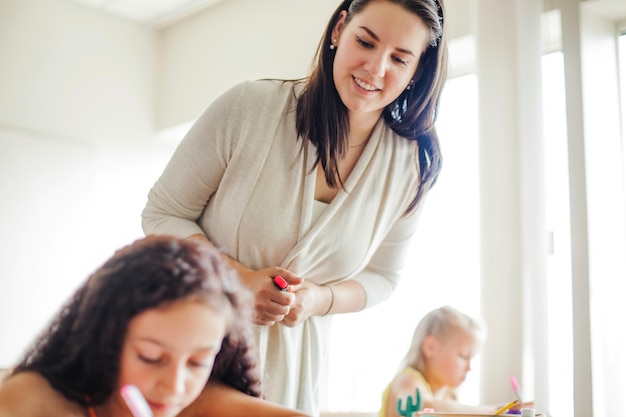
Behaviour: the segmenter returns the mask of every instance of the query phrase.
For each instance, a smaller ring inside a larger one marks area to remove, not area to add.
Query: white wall
[[[148,137],[153,128],[153,105],[156,94],[156,79],[154,71],[157,43],[155,34],[137,25],[100,13],[84,6],[63,0],[0,0],[0,92],[0,125],[27,129],[75,139],[102,142],[137,140]]]
[[[162,48],[159,63],[159,71],[161,92],[158,108],[158,124],[160,128],[171,126],[194,119],[221,93],[238,82],[263,78],[300,78],[307,74],[321,35],[329,17],[337,4],[337,0],[264,0],[231,0],[219,4],[161,31],[160,40]]]
[[[149,183],[132,171],[149,174],[153,182],[156,172],[115,161],[112,149],[131,146],[138,148],[152,136],[156,90],[155,68],[158,37],[147,29],[65,0],[0,0],[0,175],[1,214],[0,234],[0,367],[8,366],[76,286],[119,246],[140,235],[137,207],[127,207],[125,196],[115,192],[115,184],[125,183],[128,190],[145,190]],[[126,213],[113,224],[108,216],[116,210]]]

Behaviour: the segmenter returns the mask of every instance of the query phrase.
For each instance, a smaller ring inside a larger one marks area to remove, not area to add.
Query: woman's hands
[[[328,312],[332,299],[330,287],[317,285],[303,279],[283,268],[274,267],[256,271],[250,270],[240,273],[243,283],[254,293],[255,307],[255,321],[257,325],[271,326],[278,322],[287,326],[292,327],[297,325],[314,315],[322,315]],[[278,275],[282,276],[289,285],[286,291],[282,291],[274,284],[273,278]]]
[[[322,285],[318,285],[305,281],[295,290],[296,299],[289,312],[283,319],[282,324],[292,327],[300,323],[314,315],[324,315],[329,312],[334,297],[329,286]]]
[[[282,322],[286,315],[289,314],[296,302],[296,296],[295,292],[303,285],[303,279],[285,269],[277,267],[273,267],[256,271],[252,270],[240,271],[240,276],[245,286],[253,292],[254,296],[255,323],[259,325],[270,326],[278,322]],[[280,290],[273,282],[273,278],[280,274],[290,286],[284,291]]]
[[[273,267],[257,270],[250,269],[226,255],[221,254],[225,261],[237,271],[243,284],[254,294],[255,324],[265,326],[271,326],[278,322],[290,327],[294,327],[314,315],[324,315],[335,312],[333,306],[336,294],[329,286],[311,283],[283,268]],[[345,283],[338,286],[343,288],[343,292],[348,292],[353,294],[351,302],[343,308],[343,312],[360,310],[365,303],[365,292],[359,284],[353,283]],[[274,284],[273,277],[280,275],[289,283],[286,291],[282,291]],[[207,240],[204,235],[196,234],[188,238]]]

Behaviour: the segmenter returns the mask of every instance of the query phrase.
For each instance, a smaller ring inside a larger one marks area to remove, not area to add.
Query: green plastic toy
[[[421,395],[420,394],[419,389],[416,389],[416,399],[413,403],[413,397],[409,395],[407,398],[406,407],[404,410],[402,407],[402,400],[400,397],[397,402],[397,411],[400,416],[407,417],[412,417],[415,412],[420,410],[422,405]]]

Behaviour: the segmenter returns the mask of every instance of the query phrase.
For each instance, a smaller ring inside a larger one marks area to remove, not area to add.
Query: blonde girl
[[[399,415],[396,408],[399,398],[405,406],[408,396],[414,396],[419,389],[423,408],[430,408],[440,412],[493,413],[503,405],[485,405],[473,406],[460,403],[457,396],[457,389],[465,380],[471,368],[471,361],[478,354],[486,336],[486,330],[482,321],[471,317],[450,306],[444,306],[427,313],[416,327],[409,350],[401,363],[400,370],[383,393],[380,417],[395,417]],[[514,408],[533,407],[532,403],[517,404]]]

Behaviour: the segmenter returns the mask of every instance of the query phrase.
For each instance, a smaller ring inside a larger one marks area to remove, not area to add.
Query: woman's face
[[[401,6],[385,1],[373,1],[361,12],[353,16],[349,22],[345,24],[346,12],[342,12],[333,32],[332,40],[337,48],[333,68],[334,82],[340,97],[350,112],[360,112],[371,113],[373,117],[378,118],[384,108],[398,97],[408,85],[417,68],[420,57],[428,45],[429,31],[421,19]]]
[[[165,307],[146,311],[135,317],[129,324],[121,355],[120,377],[118,389],[126,384],[132,384],[138,387],[148,403],[155,417],[167,417],[176,415],[198,397],[207,382],[225,333],[226,324],[224,317],[206,305],[192,300],[181,300]]]

